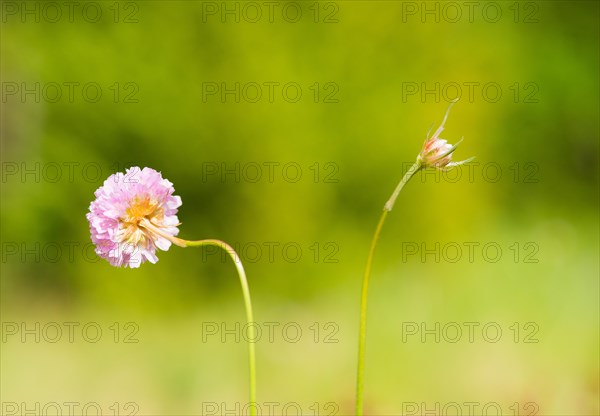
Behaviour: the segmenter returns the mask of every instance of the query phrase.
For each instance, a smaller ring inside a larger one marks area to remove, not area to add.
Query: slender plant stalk
[[[363,279],[361,298],[361,303],[359,333],[358,364],[357,369],[356,404],[356,416],[363,416],[364,367],[366,342],[367,305],[369,282],[374,254],[382,228],[388,213],[391,211],[400,192],[404,186],[423,166],[419,158],[406,173],[385,205],[372,239]]]
[[[247,280],[244,268],[239,256],[231,246],[221,240],[209,239],[194,241],[182,240],[174,236],[171,241],[183,247],[190,247],[215,246],[219,247],[227,252],[235,264],[239,277],[244,299],[248,330],[249,339],[248,344],[249,368],[250,402],[250,416],[256,416],[257,412],[256,403],[256,362],[255,355],[256,329],[254,320],[250,294]]]

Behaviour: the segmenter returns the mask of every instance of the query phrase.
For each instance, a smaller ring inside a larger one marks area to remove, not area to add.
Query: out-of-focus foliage
[[[239,248],[247,268],[258,322],[298,323],[304,332],[299,342],[258,342],[259,402],[300,403],[306,413],[312,404],[334,402],[342,415],[352,410],[360,283],[372,231],[384,202],[419,151],[429,125],[439,123],[458,86],[463,96],[452,110],[442,137],[452,142],[466,138],[454,157],[477,156],[475,163],[456,172],[419,174],[404,190],[384,230],[376,256],[370,300],[366,385],[367,405],[374,414],[398,414],[407,402],[497,402],[507,415],[513,403],[537,402],[540,414],[592,414],[598,412],[598,74],[598,2],[547,2],[493,3],[502,13],[496,24],[488,2],[478,3],[470,20],[467,5],[460,3],[461,17],[453,24],[445,2],[278,2],[269,23],[269,6],[258,2],[262,17],[256,22],[249,2],[92,2],[103,14],[97,23],[82,18],[83,5],[53,23],[45,2],[3,2],[2,45],[2,248],[1,307],[3,323],[97,322],[105,332],[101,341],[20,342],[17,334],[2,342],[2,396],[4,402],[100,402],[105,412],[112,403],[137,402],[140,414],[198,414],[204,403],[244,401],[246,394],[245,343],[203,339],[203,322],[244,322],[241,296],[233,266],[218,253],[176,248],[159,254],[160,262],[134,270],[116,269],[93,256],[85,214],[95,191],[110,174],[133,165],[154,167],[173,183],[183,202],[179,215],[183,239],[220,238]],[[464,337],[456,343],[403,339],[406,322],[447,323],[498,323],[504,332],[498,343]],[[111,323],[136,323],[138,343],[112,342]],[[41,8],[40,22],[20,9],[25,7]],[[240,99],[221,93],[239,83]],[[336,328],[335,343],[322,342],[330,328]],[[240,21],[222,12],[227,7],[240,10]],[[535,327],[537,344],[521,341]],[[422,9],[438,5],[440,21]],[[521,330],[517,343],[510,328],[516,321]],[[296,23],[286,21],[298,8],[303,13]],[[311,324],[322,328],[316,343]],[[452,261],[457,245],[462,251],[458,261]],[[423,251],[437,247],[440,258]],[[254,103],[257,84],[263,95]],[[57,84],[63,96],[54,100]]]

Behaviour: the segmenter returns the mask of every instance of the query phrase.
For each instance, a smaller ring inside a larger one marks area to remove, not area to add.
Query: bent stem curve
[[[243,265],[239,256],[231,246],[221,240],[209,239],[193,241],[183,240],[173,236],[170,240],[175,244],[182,247],[199,247],[212,245],[220,248],[227,252],[234,263],[236,267],[240,281],[244,299],[248,330],[249,380],[249,386],[250,390],[249,394],[250,400],[249,407],[251,416],[256,416],[257,412],[256,391],[256,364],[255,353],[256,331],[248,283]]]
[[[386,218],[388,213],[391,211],[400,192],[408,181],[423,167],[419,158],[406,173],[395,189],[390,198],[386,203],[384,207],[374,234],[371,243],[364,274],[362,286],[361,299],[358,356],[356,396],[356,416],[363,416],[364,366],[366,344],[366,325],[367,311],[368,289],[373,259],[378,240]]]

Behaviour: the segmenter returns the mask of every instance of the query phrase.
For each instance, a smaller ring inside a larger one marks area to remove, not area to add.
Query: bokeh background
[[[241,293],[232,263],[210,250],[172,248],[159,254],[160,262],[137,269],[116,269],[94,255],[85,216],[94,192],[111,173],[133,166],[152,166],[172,182],[182,199],[180,236],[191,239],[220,238],[239,248],[249,277],[256,318],[264,330],[274,327],[272,340],[265,334],[257,344],[259,405],[272,401],[275,414],[353,414],[360,287],[370,239],[383,204],[420,149],[429,126],[440,123],[449,101],[459,95],[442,136],[451,142],[466,137],[455,158],[477,157],[473,164],[454,175],[431,172],[415,177],[403,192],[384,229],[376,255],[369,301],[365,399],[370,414],[455,414],[456,405],[466,415],[472,401],[477,415],[500,407],[502,414],[591,415],[599,413],[599,268],[598,253],[599,5],[593,1],[481,2],[462,3],[373,1],[303,2],[230,2],[164,1],[60,3],[3,1],[1,39],[2,117],[1,399],[4,415],[32,410],[51,414],[55,402],[65,415],[70,401],[82,413],[159,415],[240,413],[247,400],[247,347],[239,330],[245,322]]]

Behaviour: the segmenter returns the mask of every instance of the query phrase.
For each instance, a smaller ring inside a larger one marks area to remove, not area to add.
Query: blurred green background
[[[2,120],[1,400],[5,415],[58,403],[65,415],[68,402],[99,405],[103,413],[153,415],[224,414],[247,400],[246,343],[219,331],[245,324],[240,287],[232,264],[211,251],[175,247],[138,269],[117,269],[93,255],[85,216],[94,192],[111,173],[133,166],[151,166],[171,181],[182,200],[180,236],[187,239],[220,238],[239,248],[248,273],[257,322],[275,327],[272,341],[265,334],[257,344],[258,403],[275,402],[275,411],[344,415],[353,413],[360,287],[370,239],[383,204],[420,149],[429,126],[440,123],[449,101],[462,92],[441,136],[453,142],[466,137],[454,158],[477,157],[475,163],[457,172],[420,174],[405,188],[384,229],[376,255],[370,293],[365,402],[371,414],[452,414],[451,402],[468,414],[466,402],[477,402],[476,415],[493,402],[506,414],[590,415],[599,413],[598,158],[599,7],[596,1],[485,2],[457,3],[376,1],[306,2],[213,2],[181,1],[48,3],[2,1]],[[472,341],[466,332],[470,321],[476,325]],[[212,323],[220,329],[216,336],[205,332]],[[239,177],[225,172],[239,165]]]

